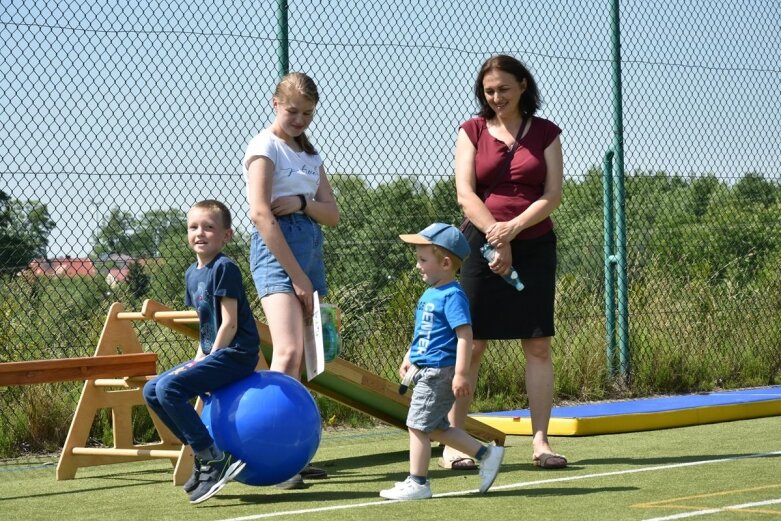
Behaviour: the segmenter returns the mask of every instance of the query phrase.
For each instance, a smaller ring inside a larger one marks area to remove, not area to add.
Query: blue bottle
[[[335,306],[328,304],[321,304],[321,316],[324,357],[325,362],[331,362],[338,356],[341,350],[341,337],[338,330],[337,310]]]
[[[506,282],[512,286],[518,291],[524,290],[524,285],[519,278],[515,269],[511,267],[511,271],[509,274],[502,277]],[[488,243],[485,243],[481,248],[481,254],[489,263],[492,262],[496,252],[494,247]]]

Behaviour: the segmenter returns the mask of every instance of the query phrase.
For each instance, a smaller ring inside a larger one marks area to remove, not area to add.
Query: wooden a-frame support
[[[61,480],[73,479],[79,467],[85,467],[162,458],[169,459],[175,468],[173,478],[174,485],[182,485],[191,474],[193,463],[193,453],[189,446],[183,444],[162,422],[153,411],[149,410],[151,418],[160,438],[159,442],[148,444],[134,444],[132,437],[132,409],[136,406],[145,406],[142,392],[144,384],[156,375],[119,378],[99,378],[86,380],[56,469],[56,479]],[[131,321],[137,320],[151,320],[194,339],[198,340],[197,316],[191,312],[174,311],[152,300],[146,300],[140,312],[125,312],[121,303],[114,303],[109,310],[94,356],[117,355],[142,353],[143,349]],[[111,409],[113,442],[111,447],[87,447],[88,436],[99,410],[105,408]],[[265,360],[262,356],[257,369],[268,369]],[[200,412],[202,405],[199,398],[195,408]]]

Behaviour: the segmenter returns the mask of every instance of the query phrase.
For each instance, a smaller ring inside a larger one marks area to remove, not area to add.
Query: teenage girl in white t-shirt
[[[250,140],[243,162],[251,219],[256,229],[252,234],[250,264],[255,284],[273,340],[273,355],[270,369],[300,379],[304,339],[304,317],[311,316],[313,308],[313,291],[317,290],[322,297],[327,293],[323,255],[323,236],[320,225],[336,226],[339,220],[339,212],[319,154],[305,135],[305,131],[312,122],[319,95],[314,81],[303,73],[289,73],[281,79],[273,95],[272,103],[276,115],[272,124]],[[305,477],[325,477],[325,471],[308,465],[301,473]],[[303,486],[303,478],[299,475],[278,486],[282,488],[299,488]]]
[[[243,163],[247,185],[250,217],[256,228],[252,235],[250,262],[255,283],[272,337],[274,350],[271,368],[299,379],[303,354],[304,330],[304,317],[311,315],[313,307],[313,291],[317,290],[322,297],[327,292],[323,260],[323,236],[319,225],[336,226],[339,220],[339,212],[319,154],[304,133],[312,121],[319,96],[315,82],[304,73],[289,73],[281,79],[273,95],[272,103],[276,116],[272,124],[249,142]]]

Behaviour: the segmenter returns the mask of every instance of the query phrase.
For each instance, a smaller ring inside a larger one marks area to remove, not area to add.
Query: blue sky
[[[99,219],[114,207],[138,213],[157,208],[187,208],[195,199],[214,196],[227,200],[241,228],[248,228],[240,163],[247,140],[271,121],[270,95],[276,81],[275,2],[152,2],[142,10],[111,1],[92,2],[3,1],[0,18],[0,104],[4,113],[0,135],[0,187],[18,198],[37,198],[48,204],[58,225],[52,236],[50,255],[85,255],[91,250],[91,235]],[[310,134],[325,158],[328,172],[365,176],[376,184],[409,175],[431,182],[452,175],[452,147],[458,125],[475,111],[471,88],[478,67],[488,55],[502,51],[523,59],[534,73],[545,101],[541,114],[562,126],[566,177],[575,181],[600,160],[612,141],[612,126],[609,1],[446,1],[330,2],[290,0],[290,69],[307,71],[319,84],[322,100]],[[781,10],[775,2],[622,1],[621,5],[626,170],[661,170],[682,175],[713,173],[728,182],[751,170],[780,179],[781,68],[778,29],[781,24]]]

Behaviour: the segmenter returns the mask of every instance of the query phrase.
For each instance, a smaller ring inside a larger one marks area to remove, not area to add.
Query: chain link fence
[[[396,238],[437,221],[460,223],[453,178],[453,148],[458,125],[477,112],[471,89],[479,66],[490,55],[502,52],[521,58],[536,76],[545,103],[540,114],[562,126],[566,176],[563,203],[554,215],[560,243],[555,348],[557,402],[772,384],[781,377],[781,173],[779,8],[775,3],[708,1],[690,4],[665,0],[621,3],[628,300],[628,330],[618,332],[628,342],[631,372],[620,379],[609,370],[605,331],[602,159],[614,141],[610,2],[402,1],[375,3],[288,1],[289,70],[305,71],[317,81],[322,97],[309,135],[323,156],[339,202],[343,222],[325,234],[330,300],[343,308],[344,358],[392,379],[412,332],[414,304],[422,289],[410,249]],[[287,2],[158,2],[142,7],[100,0],[59,2],[5,1],[0,12],[0,270],[0,362],[92,355],[110,303],[117,301],[136,311],[146,297],[182,309],[184,269],[194,260],[186,245],[185,212],[197,199],[218,198],[233,210],[237,235],[227,252],[240,263],[250,295],[254,292],[248,268],[249,223],[241,161],[247,141],[272,121],[271,97],[279,72],[278,8]],[[57,450],[80,387],[78,383],[0,389],[0,457]],[[502,342],[489,348],[474,407],[525,407],[523,356],[518,342]],[[138,328],[144,348],[159,354],[161,369],[193,355],[191,341],[146,323]]]

